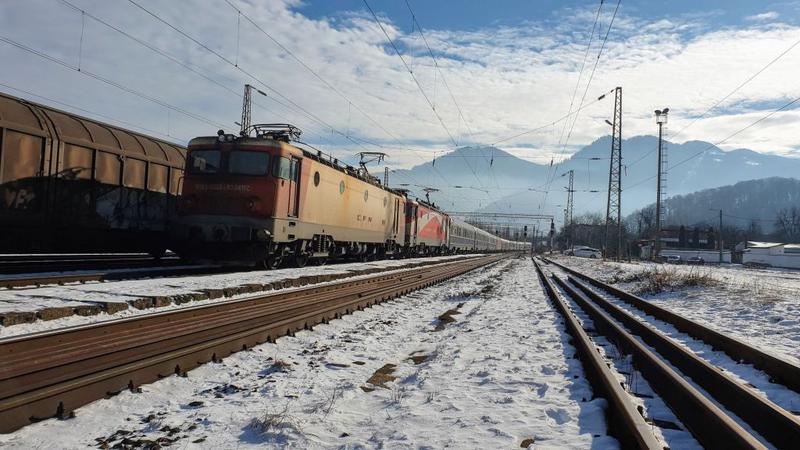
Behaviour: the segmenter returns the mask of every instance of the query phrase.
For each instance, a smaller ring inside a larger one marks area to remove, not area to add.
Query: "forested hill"
[[[731,185],[702,190],[694,193],[668,198],[665,203],[665,221],[667,225],[717,224],[719,207],[723,209],[723,220],[727,226],[735,225],[737,228],[744,229],[754,226],[761,227],[764,232],[772,232],[779,210],[800,207],[800,180],[792,178],[773,177],[754,180],[744,181]],[[653,203],[630,215],[628,220],[633,220],[644,211],[655,209]]]

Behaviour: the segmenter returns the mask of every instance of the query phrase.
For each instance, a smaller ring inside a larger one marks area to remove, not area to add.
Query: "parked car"
[[[602,257],[602,253],[597,249],[589,247],[576,247],[573,252],[574,256],[589,258],[596,259]]]
[[[664,256],[664,262],[670,264],[681,264],[682,260],[680,256],[678,255],[668,255]]]
[[[693,257],[688,258],[686,262],[690,265],[703,265],[705,264],[705,260],[701,257],[697,256],[693,256]]]

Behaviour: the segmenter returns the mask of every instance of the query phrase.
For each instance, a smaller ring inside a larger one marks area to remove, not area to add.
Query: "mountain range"
[[[389,185],[408,188],[413,194],[424,197],[421,186],[448,188],[446,192],[431,194],[431,200],[446,210],[551,214],[562,218],[566,195],[567,171],[574,170],[574,214],[604,211],[606,206],[611,138],[605,135],[557,164],[539,164],[519,158],[498,148],[487,146],[462,147],[433,160],[406,170],[396,170]],[[773,177],[800,178],[800,159],[760,153],[746,149],[723,151],[709,142],[689,141],[681,144],[666,142],[664,147],[668,168],[664,188],[668,197],[734,184],[742,181]],[[622,212],[624,216],[653,202],[656,196],[657,136],[637,136],[623,140]],[[548,206],[546,210],[537,209],[546,195]],[[551,178],[549,193],[544,192]]]

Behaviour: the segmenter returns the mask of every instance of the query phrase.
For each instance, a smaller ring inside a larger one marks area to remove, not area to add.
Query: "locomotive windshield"
[[[228,172],[232,174],[260,176],[267,175],[269,170],[269,154],[264,152],[240,151],[233,151],[229,154],[228,161]]]
[[[187,168],[189,172],[195,174],[211,174],[219,172],[221,164],[221,153],[216,150],[197,150],[189,152]]]

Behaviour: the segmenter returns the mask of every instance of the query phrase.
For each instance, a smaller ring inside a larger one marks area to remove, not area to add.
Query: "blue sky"
[[[488,2],[479,0],[463,1],[418,1],[409,1],[424,27],[455,30],[472,30],[499,25],[519,25],[529,21],[558,21],[564,10],[588,7],[592,2],[577,0],[501,0],[497,2]],[[639,0],[635,1],[625,1],[620,5],[631,14],[645,15],[655,21],[663,18],[702,14],[712,16],[711,24],[715,27],[736,26],[746,22],[745,17],[763,13],[767,9],[782,15],[785,20],[796,20],[797,4],[793,2],[765,2],[749,0],[711,1],[682,0],[666,1]],[[318,19],[338,17],[347,12],[364,10],[362,0],[339,0],[335,1],[307,1],[296,9],[309,17]],[[404,26],[410,30],[411,22],[407,6],[403,0],[374,0],[369,2],[371,6],[393,20],[399,26]],[[617,0],[606,0],[604,7],[614,8]]]
[[[254,121],[291,122],[303,128],[305,141],[345,158],[365,149],[386,151],[394,168],[418,164],[460,145],[501,143],[500,148],[527,159],[544,163],[567,155],[609,132],[603,121],[612,115],[610,101],[594,102],[595,97],[620,85],[624,90],[625,137],[654,133],[653,108],[671,107],[669,136],[676,141],[699,140],[718,142],[800,94],[800,45],[713,109],[706,110],[800,39],[798,2],[725,1],[623,1],[600,57],[600,39],[609,25],[616,1],[606,1],[587,54],[591,28],[600,1],[410,1],[436,58],[437,70],[412,22],[404,0],[368,0],[417,77],[413,80],[359,0],[324,1],[278,0],[262,1],[226,0],[130,1],[68,0],[71,4],[140,40],[139,44],[91,18],[57,0],[4,1],[0,18],[0,36],[18,45],[0,42],[0,56],[6,63],[0,75],[1,90],[118,123],[179,142],[231,125],[239,116],[242,84],[253,83],[269,93],[254,105]],[[743,148],[798,157],[800,115],[792,108],[722,143],[723,149]],[[153,98],[148,100],[86,75],[91,73]],[[585,108],[569,120],[547,125],[580,105],[585,93]],[[271,33],[282,48],[237,14],[236,9]],[[153,17],[157,16],[203,43],[204,49]],[[20,46],[43,53],[60,64],[22,50]],[[505,139],[532,129],[539,130],[514,139]],[[153,48],[170,55],[172,60],[156,53]]]

